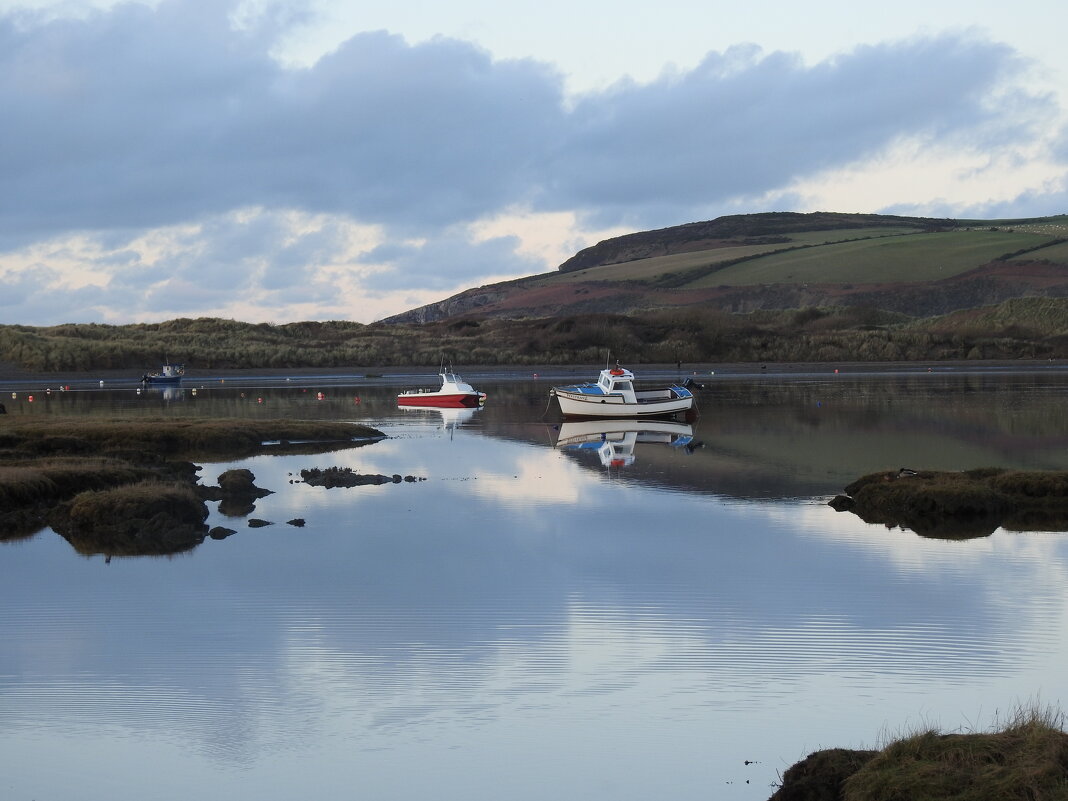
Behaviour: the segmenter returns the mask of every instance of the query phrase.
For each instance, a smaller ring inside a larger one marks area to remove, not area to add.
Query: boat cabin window
[[[614,390],[612,391],[627,392],[632,390],[632,385],[630,381],[615,381],[612,388]]]

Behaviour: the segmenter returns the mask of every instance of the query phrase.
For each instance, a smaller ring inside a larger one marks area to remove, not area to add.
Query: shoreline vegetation
[[[1028,707],[1012,712],[1003,725],[996,725],[994,731],[943,733],[929,726],[898,737],[879,750],[827,749],[815,752],[788,768],[770,801],[898,801],[906,798],[927,801],[1025,801],[1068,798],[1068,736],[1065,732],[1065,714],[1052,707]]]
[[[204,318],[131,325],[69,324],[46,327],[0,324],[0,366],[6,375],[55,375],[72,372],[125,371],[137,376],[166,362],[180,362],[195,370],[303,370],[425,366],[438,364],[443,355],[454,363],[470,366],[600,364],[606,351],[630,364],[854,362],[968,362],[980,360],[1044,360],[1068,358],[1068,298],[1018,298],[995,306],[918,319],[869,307],[814,307],[739,314],[697,307],[626,314],[596,313],[525,319],[481,318],[473,315],[426,323],[299,322],[279,325]]]
[[[219,477],[219,487],[208,487],[198,484],[199,467],[191,460],[232,459],[263,453],[320,453],[369,444],[385,438],[379,430],[355,423],[280,420],[114,419],[53,418],[46,420],[5,415],[0,422],[0,541],[27,538],[50,526],[82,554],[130,555],[160,555],[190,550],[211,534],[204,522],[209,514],[204,500],[216,500],[237,516],[252,510],[252,501],[270,492],[256,487],[249,471],[228,471]]]

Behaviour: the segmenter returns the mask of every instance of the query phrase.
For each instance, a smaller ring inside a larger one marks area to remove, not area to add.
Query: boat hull
[[[587,394],[579,392],[574,392],[561,388],[554,388],[551,392],[556,397],[562,414],[571,417],[603,417],[620,418],[661,417],[686,412],[692,409],[694,400],[692,396],[674,396],[627,403],[621,396]]]
[[[407,406],[457,408],[471,408],[479,406],[484,401],[484,395],[463,393],[457,394],[429,393],[398,394],[398,405]]]
[[[154,385],[175,385],[180,384],[183,376],[148,376],[143,379],[144,383]]]

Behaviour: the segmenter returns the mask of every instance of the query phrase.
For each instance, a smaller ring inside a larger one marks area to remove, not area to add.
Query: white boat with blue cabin
[[[689,411],[694,408],[694,396],[690,389],[679,385],[638,390],[635,386],[635,376],[630,370],[620,367],[617,361],[616,366],[602,370],[597,382],[550,388],[550,396],[555,397],[563,414],[572,417],[661,417]]]

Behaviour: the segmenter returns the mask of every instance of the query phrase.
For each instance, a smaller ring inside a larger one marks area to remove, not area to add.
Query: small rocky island
[[[837,496],[829,502],[835,510],[852,512],[866,522],[910,529],[921,536],[958,539],[987,536],[1000,527],[1015,531],[1068,531],[1068,471],[1022,471],[999,468],[985,468],[955,472],[901,469],[865,475],[845,488],[845,495]]]

